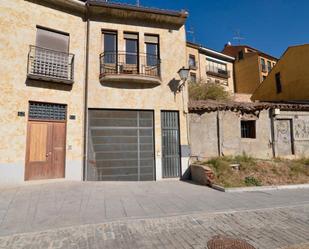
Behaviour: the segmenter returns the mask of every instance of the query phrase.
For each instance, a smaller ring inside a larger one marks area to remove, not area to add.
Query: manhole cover
[[[254,247],[245,241],[244,240],[231,238],[219,235],[212,238],[212,239],[207,242],[208,249],[255,249]]]

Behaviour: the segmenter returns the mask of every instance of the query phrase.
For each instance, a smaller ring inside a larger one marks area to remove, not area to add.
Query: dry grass
[[[202,162],[200,163],[209,165],[214,170],[215,176],[215,183],[222,186],[227,187],[259,186],[276,185],[299,184],[309,183],[309,159],[289,160],[280,159],[270,160],[258,160],[245,155],[232,157],[224,157],[214,158],[208,161]],[[240,170],[233,170],[229,164],[240,164]]]

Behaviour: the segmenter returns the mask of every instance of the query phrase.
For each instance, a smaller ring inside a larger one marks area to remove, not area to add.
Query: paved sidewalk
[[[274,207],[309,204],[309,189],[240,193],[224,193],[205,187],[178,181],[163,181],[161,182],[59,182],[46,184],[23,186],[15,188],[0,189],[0,236],[22,233],[39,231],[77,225],[102,223],[108,221],[138,218],[154,218],[203,212],[210,213],[223,211],[246,210]]]
[[[16,249],[23,248],[91,249],[95,248],[114,249],[114,248],[121,249],[162,248],[171,249],[207,248],[207,241],[215,235],[226,235],[231,237],[244,239],[257,249],[275,249],[293,245],[305,244],[309,245],[309,204],[302,207],[266,209],[257,211],[243,211],[213,214],[201,214],[178,216],[162,218],[155,218],[131,220],[127,220],[98,224],[78,226],[46,231],[34,233],[22,234],[4,237],[0,237],[0,248],[12,248]],[[293,247],[294,249],[299,248],[305,249],[309,247],[306,246],[302,247]]]

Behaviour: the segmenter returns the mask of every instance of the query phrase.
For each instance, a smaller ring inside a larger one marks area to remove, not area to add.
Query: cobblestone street
[[[119,248],[184,248],[207,248],[206,244],[209,239],[216,235],[227,235],[233,238],[242,238],[257,248],[273,249],[280,248],[291,245],[297,245],[307,243],[309,244],[309,206],[288,208],[268,209],[257,211],[245,211],[210,214],[205,214],[178,216],[166,218],[154,218],[120,221],[98,224],[77,226],[34,233],[28,233],[4,237],[0,237],[0,248],[60,248],[66,249]]]
[[[207,241],[215,235],[227,235],[233,238],[244,239],[257,248],[269,249],[309,243],[309,194],[307,189],[236,193],[223,193],[205,187],[177,181],[164,181],[166,182],[123,183],[77,183],[61,182],[37,185],[31,185],[0,190],[0,248],[63,248],[67,249],[118,248],[206,248]]]

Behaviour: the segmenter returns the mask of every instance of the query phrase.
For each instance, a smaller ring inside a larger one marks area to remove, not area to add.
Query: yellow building
[[[197,44],[189,42],[187,42],[187,53],[188,67],[190,68],[190,72],[191,82],[200,81],[207,83],[215,83],[221,85],[228,91],[232,94],[234,93],[234,88],[233,67],[234,57],[230,56],[224,54]]]
[[[1,0],[0,5],[0,49],[1,79],[0,90],[1,94],[0,107],[0,183],[13,183],[27,180],[61,178],[76,180],[157,180],[163,178],[180,177],[187,168],[189,155],[187,132],[187,85],[179,90],[178,85],[182,83],[177,73],[179,69],[186,65],[185,23],[187,15],[185,11],[169,11],[98,1],[59,0],[34,1],[14,0]]]
[[[306,45],[292,46],[287,49],[269,75],[259,86],[254,92],[252,96],[252,100],[267,101],[309,101],[309,72],[308,68],[309,60],[309,44],[304,44]]]
[[[277,58],[245,45],[234,46],[228,43],[223,50],[222,53],[236,58],[234,65],[235,89],[236,94],[246,94],[251,95],[254,91],[265,79],[276,63],[277,62]]]

